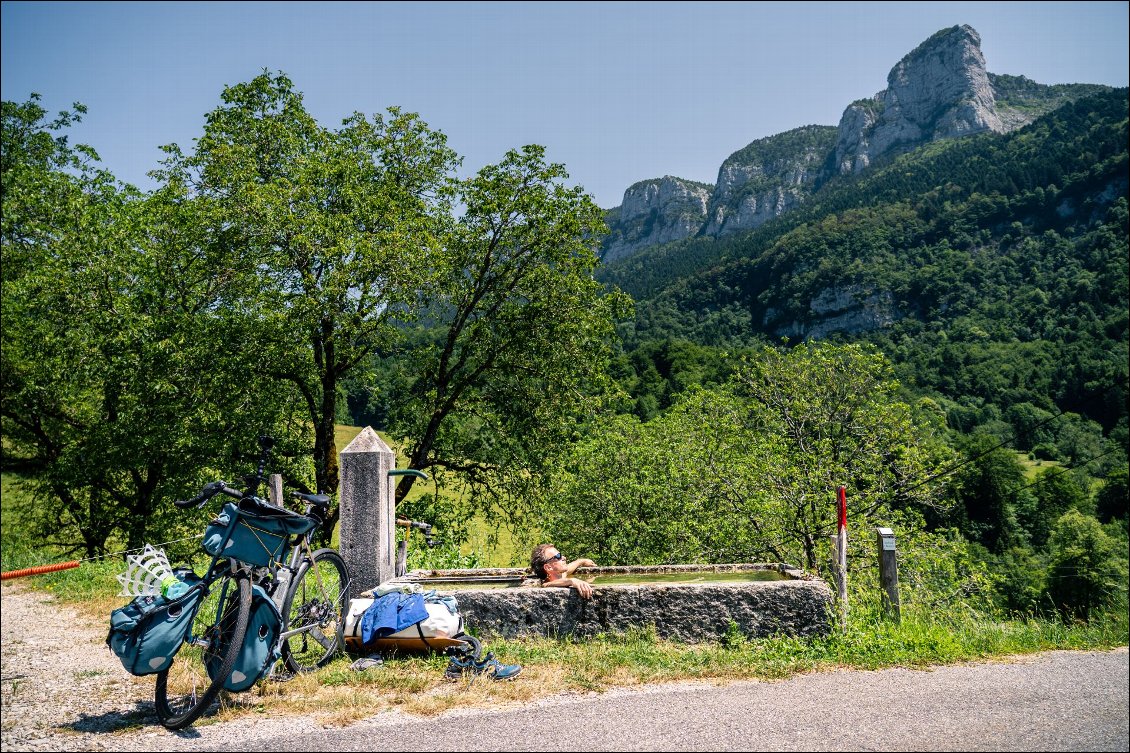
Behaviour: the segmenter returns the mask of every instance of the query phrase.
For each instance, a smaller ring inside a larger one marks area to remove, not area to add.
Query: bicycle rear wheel
[[[288,669],[295,673],[311,671],[327,664],[344,645],[344,621],[349,602],[350,578],[344,561],[338,553],[331,549],[321,549],[314,552],[312,560],[305,561],[296,574],[284,602],[283,612],[284,622],[283,631],[302,630],[284,641],[281,648],[282,657]]]
[[[200,605],[189,634],[171,666],[156,677],[155,708],[161,722],[167,729],[178,730],[188,726],[203,714],[217,697],[225,680],[231,673],[247,630],[251,600],[251,585],[248,573],[240,570],[233,574],[223,576],[211,586]],[[213,673],[208,670],[208,664],[220,668]]]

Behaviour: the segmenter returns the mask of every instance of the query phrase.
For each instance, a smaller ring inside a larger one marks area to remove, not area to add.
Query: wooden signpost
[[[895,536],[892,529],[880,527],[876,529],[877,539],[880,583],[882,590],[882,603],[884,614],[897,622],[901,621]]]

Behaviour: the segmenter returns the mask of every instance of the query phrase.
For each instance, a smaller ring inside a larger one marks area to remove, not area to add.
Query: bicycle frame
[[[327,589],[315,559],[316,551],[312,545],[312,539],[319,527],[315,527],[304,534],[295,536],[285,560],[269,567],[267,578],[271,581],[268,592],[282,612],[292,589],[296,588],[297,581],[293,580],[300,572],[304,564],[308,566],[307,579],[312,570],[315,591],[324,594]],[[305,633],[313,634],[314,639],[324,646],[329,647],[315,631],[327,624],[324,618],[298,628],[288,629],[280,633],[278,645],[282,645],[290,638]],[[318,513],[317,506],[307,498],[295,493],[294,496],[307,501],[304,515],[318,519],[323,518],[324,510]],[[290,577],[285,584],[279,581],[279,573],[284,566],[290,570]],[[349,584],[348,580],[340,589],[337,598],[338,602],[347,597]],[[346,605],[339,603],[334,603],[335,610],[340,613]],[[291,615],[283,614],[284,624],[290,621]]]
[[[318,589],[324,590],[321,574],[314,566],[313,549],[309,544],[313,531],[298,538],[292,547],[286,565],[291,571],[292,577],[299,572],[304,560],[309,563],[314,575]],[[279,634],[279,644],[296,635],[311,632],[321,624],[315,623],[295,629],[287,630]],[[279,568],[272,568],[271,578],[274,582],[273,589],[280,585],[276,579]],[[286,595],[284,592],[277,604],[281,601],[285,601]],[[348,589],[342,588],[342,594],[346,594]],[[289,615],[284,615],[284,621],[288,619]],[[276,598],[272,589],[271,597]]]

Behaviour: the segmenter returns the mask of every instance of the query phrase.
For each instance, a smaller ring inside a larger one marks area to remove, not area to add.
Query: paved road
[[[813,674],[778,682],[746,682],[725,686],[679,686],[548,701],[513,711],[456,713],[433,719],[407,719],[392,713],[342,730],[310,730],[298,738],[255,739],[253,749],[329,751],[465,751],[488,750],[557,752],[661,750],[696,751],[742,750],[1023,751],[1127,751],[1130,746],[1128,651],[1124,649],[1096,653],[1052,652],[1010,662],[939,668],[928,670],[839,671]]]

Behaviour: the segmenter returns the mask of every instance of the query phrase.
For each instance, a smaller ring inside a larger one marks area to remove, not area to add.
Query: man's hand
[[[592,598],[593,590],[590,584],[578,578],[570,578],[571,585],[581,597],[587,600]]]

